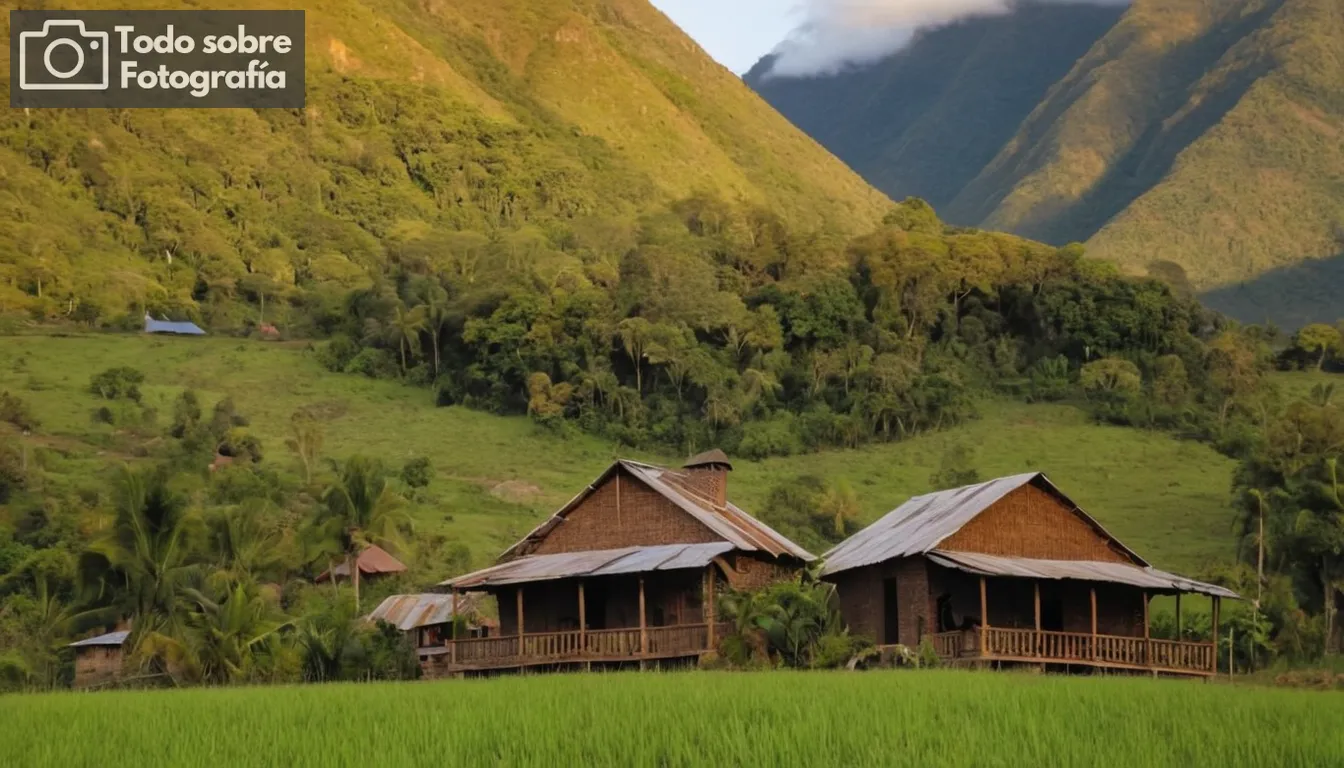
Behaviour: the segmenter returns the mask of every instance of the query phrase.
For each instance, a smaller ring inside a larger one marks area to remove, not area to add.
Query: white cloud
[[[1018,0],[802,0],[804,23],[775,49],[776,60],[770,74],[782,76],[808,76],[831,73],[850,65],[862,65],[881,59],[903,48],[919,29],[938,26],[973,16],[1005,14],[1018,4]],[[1034,0],[1041,2],[1108,4],[1126,4],[1129,0]]]

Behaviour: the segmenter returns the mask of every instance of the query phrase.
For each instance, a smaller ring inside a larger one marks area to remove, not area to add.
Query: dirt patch
[[[537,485],[518,480],[509,480],[492,485],[489,490],[491,495],[511,503],[522,504],[536,500],[543,494],[543,490]]]

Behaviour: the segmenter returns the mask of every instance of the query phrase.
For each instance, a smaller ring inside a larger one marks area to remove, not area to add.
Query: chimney
[[[725,453],[718,448],[694,456],[682,466],[688,476],[689,484],[702,496],[712,501],[716,507],[725,507],[727,502],[726,496],[727,474],[732,471],[732,467]]]

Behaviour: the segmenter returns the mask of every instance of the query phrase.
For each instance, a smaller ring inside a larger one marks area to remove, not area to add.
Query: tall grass
[[[428,683],[18,696],[0,699],[0,764],[20,766],[321,766],[542,765],[553,766],[702,765],[1171,766],[1320,766],[1344,764],[1344,697],[1332,694],[1145,679],[1094,679],[940,672],[580,675]]]

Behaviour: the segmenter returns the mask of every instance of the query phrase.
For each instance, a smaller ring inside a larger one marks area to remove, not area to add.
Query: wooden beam
[[[1033,649],[1039,656],[1042,651],[1043,639],[1040,634],[1042,630],[1041,602],[1040,585],[1039,581],[1034,581],[1034,612],[1036,636],[1033,643]]]
[[[705,569],[705,582],[702,611],[702,615],[707,625],[708,650],[716,649],[715,624],[714,583],[713,564]]]
[[[980,576],[980,597],[981,619],[981,626],[979,648],[979,652],[981,656],[987,656],[986,639],[986,631],[989,627],[987,609],[987,584],[985,576]]]
[[[1178,592],[1175,596],[1175,614],[1176,640],[1179,641],[1182,639],[1181,600],[1181,593]]]
[[[456,589],[452,589],[452,615],[453,619],[451,627],[451,635],[453,640],[457,641],[458,631],[459,605],[459,593]]]
[[[578,587],[579,632],[580,638],[580,649],[581,653],[586,653],[587,649],[586,642],[586,611],[585,584],[583,580],[578,580]]]
[[[1211,640],[1213,645],[1212,662],[1212,672],[1216,677],[1218,662],[1217,664],[1218,650],[1219,624],[1220,598],[1217,596],[1212,596],[1212,631]]]
[[[638,581],[639,595],[639,618],[640,640],[640,649],[642,655],[648,653],[647,639],[646,612],[645,583],[643,576],[640,576]]]
[[[459,607],[459,592],[455,587],[452,591],[452,608],[453,616],[451,632],[452,638],[450,645],[450,663],[456,666],[457,658],[457,643]]]
[[[1091,649],[1091,655],[1095,661],[1097,654],[1097,631],[1098,627],[1097,616],[1097,604],[1096,591],[1095,587],[1090,587],[1090,594],[1091,636],[1092,634]]]
[[[1146,664],[1152,665],[1151,648],[1150,617],[1149,608],[1150,599],[1147,590],[1141,592],[1143,603],[1144,637],[1145,641],[1144,648],[1144,659]]]
[[[519,655],[523,655],[524,621],[524,607],[523,588],[521,584],[517,588],[516,599],[517,629]]]

